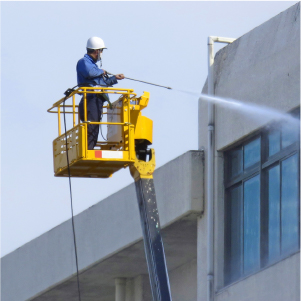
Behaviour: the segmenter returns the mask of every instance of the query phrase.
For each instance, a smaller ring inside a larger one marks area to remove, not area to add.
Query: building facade
[[[214,211],[214,300],[299,300],[300,294],[300,249],[299,245],[300,235],[300,160],[300,53],[300,2],[287,10],[254,29],[222,49],[216,54],[214,64],[214,95],[241,101],[241,107],[215,105]],[[199,219],[198,240],[198,292],[198,300],[207,300],[203,293],[206,289],[206,261],[204,255],[207,249],[200,243],[206,239],[206,218],[207,214],[205,209],[203,217]],[[206,149],[208,132],[207,103],[199,101],[199,148]],[[273,110],[291,114],[294,118],[277,115]],[[206,84],[202,93],[208,93]],[[272,110],[264,110],[266,106]]]
[[[215,105],[214,158],[214,184],[213,273],[213,301],[296,301],[300,299],[300,2],[292,7],[249,32],[217,52],[214,64],[214,94],[219,97],[240,101],[240,107]],[[155,171],[154,179],[173,301],[208,301],[207,281],[208,277],[207,266],[208,239],[207,222],[207,201],[208,103],[199,100],[199,149],[188,152],[169,162]],[[76,216],[75,223],[77,238],[82,301],[152,301],[151,296],[134,184],[131,184]],[[45,301],[57,300],[68,301],[78,300],[71,221],[69,220],[2,258],[1,301],[22,301],[26,300]],[[207,82],[202,91],[207,94]],[[281,111],[284,115],[276,114],[273,110]],[[263,111],[262,106],[270,108]]]

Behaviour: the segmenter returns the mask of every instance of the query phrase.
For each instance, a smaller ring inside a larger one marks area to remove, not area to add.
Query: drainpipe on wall
[[[213,208],[214,186],[214,155],[215,147],[214,149],[215,137],[214,129],[215,121],[215,104],[208,102],[208,143],[207,166],[207,210],[208,214],[207,219],[207,301],[213,301],[214,295],[214,256],[213,258],[214,244],[213,240],[214,238],[214,232],[213,228],[214,224],[214,212]],[[208,38],[208,95],[214,96],[214,42],[227,43],[231,43],[236,39],[210,36]]]

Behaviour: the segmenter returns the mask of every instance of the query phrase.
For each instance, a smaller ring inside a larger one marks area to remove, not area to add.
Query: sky
[[[201,92],[207,77],[207,36],[238,38],[296,3],[285,1],[101,1],[61,1],[1,2],[1,256],[8,254],[28,242],[69,219],[71,215],[68,178],[54,178],[52,151],[52,142],[57,136],[57,115],[47,113],[47,109],[64,96],[63,91],[76,85],[76,62],[85,55],[86,43],[89,37],[96,36],[103,38],[107,48],[102,55],[102,68],[112,73],[122,73],[128,77],[172,87],[173,91],[128,80],[119,81],[115,88],[131,88],[140,96],[145,91],[150,92],[150,102],[142,114],[153,120],[153,147],[156,151],[157,168],[187,151],[198,149],[198,99],[190,94],[179,93],[176,89]],[[111,179],[72,179],[74,215],[79,213],[133,182],[128,169],[116,172]],[[219,44],[215,51],[226,45]]]

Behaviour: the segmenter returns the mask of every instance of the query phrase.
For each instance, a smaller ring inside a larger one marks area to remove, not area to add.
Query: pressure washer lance
[[[130,78],[126,77],[123,78],[127,79],[140,82],[145,83],[147,84],[156,86],[161,87],[168,89],[172,89],[173,88],[164,86],[151,83],[143,81]],[[110,75],[115,75],[113,74],[106,71],[106,73]]]

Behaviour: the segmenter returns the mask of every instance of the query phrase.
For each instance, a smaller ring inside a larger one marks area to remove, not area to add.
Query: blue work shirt
[[[85,54],[83,58],[79,60],[76,67],[77,73],[77,81],[78,85],[82,85],[85,84],[91,86],[105,86],[103,87],[111,86],[117,83],[117,80],[115,76],[112,76],[104,80],[102,76],[101,75],[105,72],[101,69],[100,69],[94,61],[92,57],[91,57],[87,54]]]

